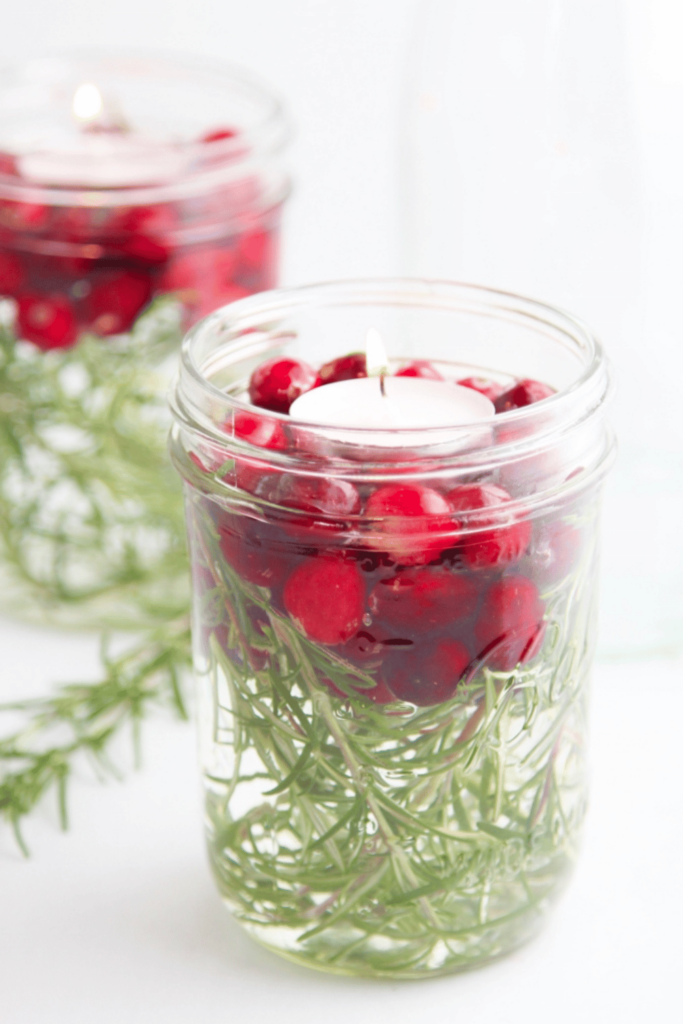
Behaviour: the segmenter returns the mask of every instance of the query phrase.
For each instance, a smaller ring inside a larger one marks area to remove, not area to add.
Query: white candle
[[[82,187],[121,187],[161,183],[179,176],[187,167],[188,156],[170,143],[147,138],[128,131],[118,118],[112,118],[97,87],[91,83],[83,83],[74,93],[72,110],[75,133],[51,144],[49,149],[37,149],[17,155],[17,165],[20,175],[27,180],[42,185]]]
[[[495,412],[493,403],[478,392],[448,381],[438,381],[413,377],[383,376],[383,389],[378,375],[327,384],[305,393],[293,402],[289,411],[292,419],[328,427],[362,428],[375,431],[418,430],[424,428],[453,428],[465,425],[485,423],[493,419]],[[378,345],[382,341],[372,328],[368,333],[368,369],[380,373],[388,364],[388,358]],[[426,440],[418,435],[403,435],[399,438],[376,436],[364,438],[365,442],[383,446],[395,443],[411,445],[422,443]]]

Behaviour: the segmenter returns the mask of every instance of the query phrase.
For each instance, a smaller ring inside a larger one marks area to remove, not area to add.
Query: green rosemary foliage
[[[592,552],[588,550],[576,575],[546,592],[547,631],[543,650],[536,662],[507,673],[482,668],[442,705],[416,708],[400,701],[378,707],[360,693],[373,680],[332,649],[309,642],[271,602],[268,590],[246,583],[222,560],[214,524],[199,500],[191,521],[195,559],[214,579],[198,610],[203,623],[198,677],[210,858],[218,886],[226,902],[254,937],[288,957],[325,970],[392,977],[417,977],[456,970],[500,955],[534,933],[547,907],[561,889],[573,863],[585,808],[584,767],[585,697],[591,614]]]
[[[152,626],[184,613],[188,604],[187,567],[181,488],[167,455],[168,416],[165,395],[181,334],[181,309],[172,299],[158,299],[138,321],[130,334],[107,339],[86,336],[73,348],[44,352],[15,338],[9,326],[0,327],[0,567],[3,603],[26,618],[70,624],[138,628],[144,623]]]
[[[12,828],[22,852],[29,853],[21,831],[21,820],[29,814],[48,791],[56,789],[62,827],[67,828],[67,785],[78,755],[87,754],[105,775],[118,774],[109,754],[113,740],[127,727],[131,728],[137,761],[140,754],[140,723],[154,707],[169,706],[182,718],[188,718],[182,690],[183,679],[190,665],[190,633],[188,619],[182,617],[137,637],[135,643],[122,653],[113,656],[105,636],[102,643],[103,679],[94,683],[63,684],[50,696],[0,705],[0,712],[20,712],[25,721],[19,730],[0,739],[0,812]]]
[[[103,679],[97,683],[60,686],[52,696],[7,705],[4,710],[23,713],[26,722],[20,730],[0,739],[0,809],[26,853],[19,823],[49,790],[57,789],[62,821],[66,826],[66,786],[78,755],[86,752],[104,771],[113,771],[108,755],[113,739],[128,725],[137,737],[140,721],[157,705],[168,702],[185,718],[180,679],[190,663],[188,566],[180,482],[168,459],[166,390],[182,332],[181,305],[166,297],[155,301],[127,335],[106,339],[86,336],[69,349],[44,352],[16,338],[8,321],[0,329],[0,601],[14,613],[37,622],[142,630],[129,650],[115,658],[102,642]]]

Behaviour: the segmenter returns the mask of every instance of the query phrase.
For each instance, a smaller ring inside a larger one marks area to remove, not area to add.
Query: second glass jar
[[[166,392],[184,329],[217,306],[275,285],[280,214],[289,186],[279,155],[287,133],[280,104],[257,83],[218,64],[148,54],[112,52],[96,55],[66,53],[8,70],[0,78],[0,297],[4,297],[0,345],[0,575],[3,606],[16,615],[74,625],[136,626],[175,615],[187,606],[187,569],[179,488],[168,462]]]

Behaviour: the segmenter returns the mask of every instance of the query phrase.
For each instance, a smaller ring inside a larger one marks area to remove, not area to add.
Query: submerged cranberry
[[[319,373],[321,384],[326,384],[348,380],[367,377],[366,362],[366,355],[360,351],[332,360],[321,367]]]
[[[331,528],[343,529],[344,525],[343,519],[358,513],[361,505],[361,499],[354,485],[344,479],[329,477],[307,477],[289,474],[280,474],[277,485],[270,498],[276,504],[314,514],[318,513],[336,521],[329,524]]]
[[[153,233],[157,238],[159,232],[168,232],[176,226],[178,218],[176,206],[168,204],[145,205],[125,207],[116,207],[109,211],[106,229],[114,234],[133,234],[142,233],[149,235]],[[88,212],[97,216],[99,211],[94,210]]]
[[[468,516],[462,525],[477,531],[470,535],[463,535],[460,552],[463,562],[471,569],[485,569],[514,562],[521,558],[530,543],[531,525],[526,519],[515,519],[505,513],[504,506],[511,501],[511,497],[505,489],[494,484],[486,483],[479,485],[471,484],[458,486],[449,492],[446,497],[455,514],[489,508],[492,512],[484,512],[480,515]]]
[[[291,543],[287,544],[276,528],[244,516],[234,516],[224,515],[221,519],[218,529],[220,540],[220,549],[227,563],[243,578],[252,584],[271,588],[278,587],[284,580],[291,568],[297,552],[293,550]]]
[[[414,360],[403,367],[397,372],[395,376],[400,377],[409,377],[442,381],[445,379],[440,372],[427,360]]]
[[[124,332],[131,327],[137,316],[150,300],[152,293],[152,285],[148,274],[132,271],[122,271],[112,275],[94,286],[88,297],[88,303],[92,316],[92,328],[98,334],[105,336]]]
[[[359,570],[354,562],[325,557],[307,559],[291,574],[285,585],[283,596],[284,607],[295,623],[309,639],[328,645],[344,644],[360,627],[364,608],[364,584]]]
[[[151,266],[161,266],[169,259],[170,253],[169,247],[157,239],[141,233],[134,233],[118,247],[123,254],[134,259]]]
[[[77,333],[77,322],[70,304],[64,296],[58,294],[48,295],[34,293],[24,295],[19,299],[18,322],[20,336],[34,343],[43,349],[68,347],[76,341]]]
[[[261,270],[269,263],[273,255],[274,239],[272,233],[262,230],[255,230],[242,235],[238,242],[238,264],[248,270]]]
[[[498,396],[494,402],[496,413],[502,413],[527,406],[547,398],[555,394],[555,390],[546,384],[530,379],[523,379]]]
[[[479,589],[470,577],[441,570],[421,569],[407,571],[379,581],[372,590],[369,600],[370,611],[381,622],[411,633],[418,633],[449,625],[474,613]]]
[[[0,295],[5,295],[14,296],[19,290],[24,280],[24,271],[21,263],[17,256],[12,253],[0,252]]]
[[[449,504],[440,493],[430,488],[419,485],[397,485],[381,487],[371,495],[363,513],[371,520],[370,531],[366,537],[367,543],[375,549],[385,551],[400,564],[408,566],[422,564],[432,561],[444,550],[455,543],[457,532]]]
[[[470,660],[467,648],[457,640],[442,638],[428,645],[393,655],[384,662],[382,669],[383,680],[396,698],[421,706],[429,706],[442,703],[452,698]]]
[[[50,207],[43,204],[22,202],[11,200],[0,200],[0,225],[16,232],[36,231],[46,227],[50,214]]]
[[[528,661],[537,654],[541,644],[544,630],[543,616],[544,608],[536,587],[527,577],[517,575],[502,578],[494,582],[485,594],[474,631],[480,650],[480,656],[491,668],[509,672],[518,664]]]
[[[488,378],[472,376],[458,380],[456,383],[461,386],[469,388],[478,392],[483,395],[491,401],[495,403],[496,399],[504,392],[504,386]]]
[[[233,421],[234,436],[256,446],[273,450],[284,450],[287,446],[287,440],[281,421],[246,411],[236,411]]]
[[[320,382],[317,372],[305,362],[288,358],[275,357],[259,365],[252,373],[249,386],[250,401],[257,406],[281,413],[287,413],[293,401],[302,394],[318,386]]]

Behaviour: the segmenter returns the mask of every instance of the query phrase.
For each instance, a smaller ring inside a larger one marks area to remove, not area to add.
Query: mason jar
[[[135,626],[174,614],[188,602],[181,498],[165,449],[168,424],[165,396],[184,330],[209,311],[235,299],[275,286],[280,212],[290,186],[280,157],[287,130],[279,102],[256,81],[211,61],[114,51],[97,54],[69,53],[31,61],[0,74],[0,290],[2,317],[0,353],[0,573],[3,605],[16,614],[75,625]]]
[[[329,972],[414,979],[475,966],[504,954],[536,933],[573,869],[586,808],[586,697],[596,628],[596,579],[600,490],[615,447],[603,414],[611,383],[601,346],[584,324],[544,304],[486,288],[415,280],[344,283],[266,293],[226,306],[197,325],[186,338],[173,397],[172,459],[184,482],[193,586],[193,635],[208,850],[220,897],[253,937],[286,957]],[[249,402],[249,375],[268,358],[300,359],[315,369],[362,347],[368,327],[378,328],[388,345],[390,374],[419,357],[447,381],[473,380],[499,394],[523,377],[545,382],[547,398],[497,414],[488,422],[440,428],[378,430],[307,423]]]

